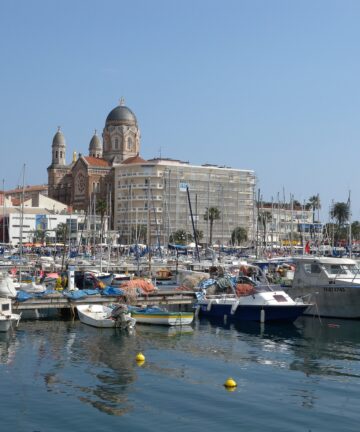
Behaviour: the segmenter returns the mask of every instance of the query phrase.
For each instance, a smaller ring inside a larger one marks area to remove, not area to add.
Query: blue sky
[[[72,151],[87,153],[89,142],[95,128],[102,132],[106,116],[122,96],[137,116],[142,135],[142,157],[149,158],[161,155],[188,161],[194,164],[210,163],[255,170],[263,199],[292,194],[301,203],[319,192],[325,221],[332,201],[345,201],[351,189],[353,219],[360,220],[359,171],[360,111],[360,2],[347,0],[332,1],[208,0],[106,0],[102,1],[82,0],[19,0],[15,2],[2,0],[0,4],[0,37],[1,71],[0,90],[1,146],[0,179],[5,178],[5,188],[9,189],[21,183],[21,167],[26,163],[26,184],[47,183],[47,168],[51,160],[51,145],[57,126],[61,126],[67,141],[67,161],[71,160]]]

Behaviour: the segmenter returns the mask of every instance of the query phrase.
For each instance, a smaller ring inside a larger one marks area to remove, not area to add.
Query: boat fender
[[[200,309],[200,305],[197,305],[195,308],[195,317],[197,318],[199,315]]]
[[[239,305],[239,301],[238,301],[234,303],[233,304],[231,308],[231,315],[234,315]]]
[[[265,310],[263,309],[261,309],[260,314],[260,322],[263,323],[265,322]]]

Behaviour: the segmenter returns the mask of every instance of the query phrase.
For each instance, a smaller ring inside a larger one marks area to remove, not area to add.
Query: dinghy
[[[131,317],[126,305],[119,304],[112,308],[104,305],[94,304],[87,304],[83,305],[78,305],[77,308],[79,318],[82,323],[95,327],[102,328],[113,328],[117,327],[123,329],[130,329],[134,328],[136,321],[135,319]]]
[[[134,317],[138,323],[150,324],[163,325],[167,325],[171,326],[176,325],[187,325],[191,324],[194,318],[194,312],[171,312],[163,308],[155,306],[151,306],[145,308],[129,307],[132,317]]]

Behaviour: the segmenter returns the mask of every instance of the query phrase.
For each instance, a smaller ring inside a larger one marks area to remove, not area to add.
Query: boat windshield
[[[349,277],[353,277],[359,274],[360,274],[360,270],[358,266],[355,264],[324,264],[324,269],[328,275],[334,276]]]

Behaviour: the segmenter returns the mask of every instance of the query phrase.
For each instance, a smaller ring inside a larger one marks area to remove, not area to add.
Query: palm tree
[[[64,267],[65,258],[66,250],[66,245],[68,230],[68,225],[65,223],[60,223],[59,225],[58,223],[56,230],[55,230],[57,241],[63,243],[64,247],[63,246],[62,262],[61,269],[65,268]]]
[[[191,234],[190,234],[183,229],[179,229],[170,235],[170,242],[173,243],[182,245],[186,245],[188,242],[192,240],[192,238]]]
[[[338,241],[341,232],[341,228],[344,228],[345,224],[345,223],[349,221],[350,211],[349,206],[347,203],[343,202],[336,202],[338,203],[334,203],[331,209],[330,214],[331,218],[332,218],[336,220],[337,228],[337,234],[336,236]]]
[[[107,203],[105,199],[99,199],[96,204],[96,211],[99,215],[100,213],[101,227],[101,238],[103,238],[104,220],[105,215],[107,211]]]
[[[350,212],[349,211],[349,207],[347,203],[343,202],[338,202],[333,204],[330,214],[333,219],[335,219],[339,227],[342,227],[349,219]]]
[[[353,223],[352,221],[351,227],[352,235],[354,240],[359,240],[360,238],[360,222],[358,221],[354,221]]]
[[[67,239],[67,237],[68,227],[66,223],[59,223],[57,226],[56,230],[55,230],[57,241],[63,243],[65,246]]]
[[[312,208],[313,212],[313,223],[315,223],[315,211],[321,209],[321,204],[319,194],[316,195],[312,196],[311,196],[308,201],[307,208]]]
[[[200,242],[203,238],[203,231],[198,229],[195,229],[195,233],[197,241],[198,242]],[[191,240],[195,241],[195,238],[193,234],[191,237]]]
[[[258,218],[258,223],[262,226],[263,234],[263,241],[264,247],[266,244],[266,239],[267,229],[268,223],[272,220],[272,216],[271,212],[267,211],[263,211],[259,213]]]
[[[231,238],[231,242],[234,246],[235,244],[240,245],[242,242],[247,241],[247,231],[245,228],[241,227],[237,227],[232,231]]]
[[[213,227],[214,221],[220,219],[221,214],[220,210],[216,207],[209,207],[211,208],[207,208],[205,213],[204,215],[204,219],[205,221],[209,221],[210,225],[209,229],[210,233],[209,232],[210,236],[209,241],[210,245],[212,245]]]
[[[46,243],[47,239],[49,236],[49,231],[47,230],[40,229],[36,229],[33,234],[33,242],[38,242],[42,244]]]

